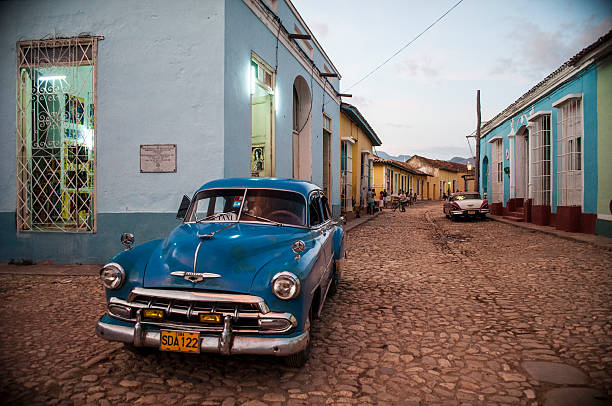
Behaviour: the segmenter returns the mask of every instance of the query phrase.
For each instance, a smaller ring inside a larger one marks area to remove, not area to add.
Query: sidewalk
[[[97,276],[102,265],[90,264],[83,264],[79,265],[69,264],[48,264],[48,263],[28,265],[18,265],[2,263],[0,266],[0,274],[34,275],[51,276]]]
[[[488,217],[494,220],[514,226],[535,232],[539,232],[554,235],[561,238],[585,243],[612,251],[612,238],[599,235],[579,233],[574,233],[562,231],[550,226],[540,226],[532,223],[518,222],[506,219],[501,216],[488,214]]]
[[[376,217],[382,213],[384,213],[379,211],[371,215],[369,215],[365,214],[360,216],[360,218],[355,218],[347,222],[344,226],[344,231],[348,232],[362,224]]]

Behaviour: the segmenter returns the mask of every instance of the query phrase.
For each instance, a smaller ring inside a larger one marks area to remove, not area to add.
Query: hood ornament
[[[301,240],[296,240],[292,246],[292,250],[296,255],[294,259],[297,261],[301,258],[300,254],[304,251],[306,247],[304,242]]]
[[[170,273],[171,275],[181,277],[193,283],[197,283],[202,281],[206,279],[219,278],[222,276],[214,273],[201,273],[193,272],[179,271],[175,271]]]

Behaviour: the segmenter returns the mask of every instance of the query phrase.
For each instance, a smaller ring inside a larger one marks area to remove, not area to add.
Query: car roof
[[[480,194],[479,192],[471,192],[465,191],[463,192],[456,192],[451,195],[452,196],[460,195],[471,194],[477,194],[481,195]]]
[[[308,196],[313,190],[321,190],[321,188],[310,182],[303,180],[283,178],[261,177],[244,177],[242,178],[227,178],[215,180],[206,183],[199,188],[198,191],[214,188],[243,187],[250,188],[277,189],[292,191]]]

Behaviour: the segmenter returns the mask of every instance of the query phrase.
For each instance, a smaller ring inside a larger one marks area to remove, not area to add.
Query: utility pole
[[[475,192],[479,192],[480,178],[480,135],[481,119],[480,96],[480,90],[477,90],[476,101],[477,118],[476,137],[476,158],[474,164],[474,186]]]

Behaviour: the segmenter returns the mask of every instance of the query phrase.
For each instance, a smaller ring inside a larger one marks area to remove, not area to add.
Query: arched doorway
[[[528,145],[529,132],[527,126],[521,126],[518,130],[515,138],[516,160],[516,171],[515,182],[516,186],[515,193],[515,198],[520,198],[527,199],[528,195],[529,165],[529,149]]]
[[[481,175],[482,182],[481,182],[484,194],[487,194],[488,188],[488,164],[489,166],[488,158],[489,157],[485,156],[482,162],[482,167],[481,172],[482,170],[482,177]]]
[[[293,167],[293,178],[312,181],[312,102],[310,90],[307,81],[301,76],[297,76],[294,82],[293,89],[293,124],[292,145]]]

